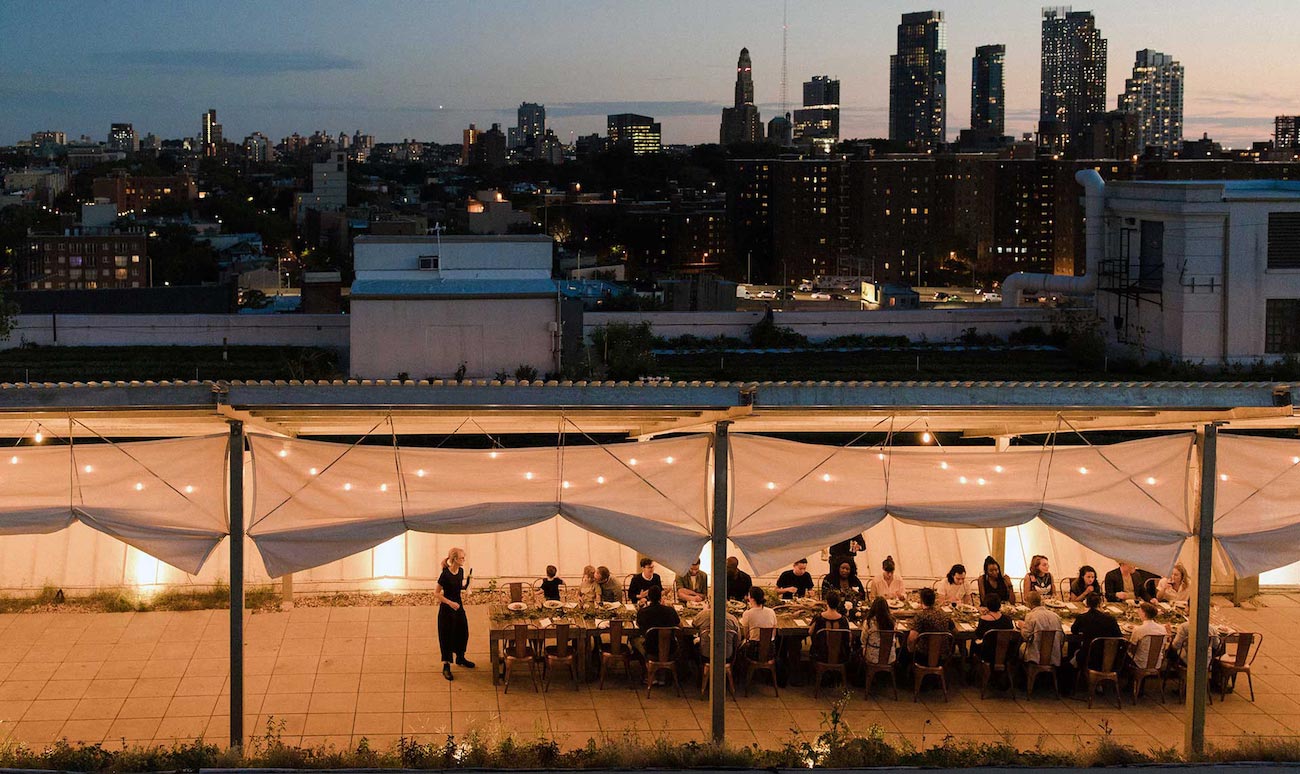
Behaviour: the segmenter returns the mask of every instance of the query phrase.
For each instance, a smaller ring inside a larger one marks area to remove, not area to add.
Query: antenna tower
[[[787,49],[788,27],[788,0],[784,0],[783,6],[782,65],[780,90],[781,88],[781,115],[784,116],[788,111],[787,84]]]

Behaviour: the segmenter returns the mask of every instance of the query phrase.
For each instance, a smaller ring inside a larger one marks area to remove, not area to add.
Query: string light
[[[598,476],[595,481],[599,484],[604,484],[606,480],[604,476]]]
[[[665,457],[665,462],[670,465],[674,463],[674,457],[670,456],[666,458]]]
[[[977,479],[977,484],[981,486],[983,486],[986,484],[986,480],[982,477]]]
[[[386,484],[381,484],[380,487],[380,491],[383,492],[387,492],[388,490],[388,485]]]
[[[141,482],[137,482],[134,487],[136,491],[142,491],[144,487],[143,483]]]
[[[995,465],[993,470],[997,473],[1001,473],[1004,472],[1004,467],[1000,465]]]
[[[1157,481],[1155,477],[1150,477],[1150,476],[1146,478],[1146,482],[1148,485],[1152,485],[1156,484]]]
[[[494,451],[493,451],[488,454],[490,459],[496,459],[498,456],[498,452]]]
[[[344,484],[343,489],[346,491],[351,491],[352,489],[352,484],[349,482]]]
[[[310,476],[314,476],[318,474],[318,472],[317,468],[313,467],[308,470]]]
[[[1088,474],[1089,470],[1085,467],[1080,467],[1078,470],[1079,474],[1084,475]]]
[[[532,480],[534,476],[532,472],[526,472],[523,477],[527,480]]]
[[[883,453],[878,453],[877,456],[878,460],[884,461],[883,460],[885,459],[886,455]]]
[[[569,481],[563,481],[562,484],[562,488],[565,489],[569,489],[571,485]]]
[[[939,466],[942,470],[946,470],[949,468],[949,464],[945,461],[940,461]]]
[[[189,494],[193,493],[194,489],[193,485],[189,485],[185,486],[184,491],[188,494]]]
[[[827,474],[823,474],[822,479],[825,483],[831,481],[831,476],[828,472]]]
[[[968,478],[964,476],[960,476],[962,477],[959,477],[959,483],[964,485],[968,483]]]
[[[922,442],[927,444],[932,441],[932,434],[928,431],[924,431],[921,437]]]
[[[19,460],[19,458],[15,455],[10,458],[10,463],[13,464],[18,464]]]
[[[39,430],[34,434],[33,439],[36,444],[42,443],[44,439],[44,436],[42,431]]]
[[[770,490],[774,490],[776,488],[776,484],[770,481],[766,484],[766,488]]]
[[[425,470],[423,469],[418,469],[417,472],[417,476],[421,478],[425,476]]]
[[[629,460],[629,465],[632,466],[636,466],[637,462],[636,458],[632,458],[630,459]]]
[[[89,473],[93,472],[93,466],[89,465],[85,465],[83,469],[84,473]]]
[[[1295,456],[1297,457],[1292,457],[1292,464],[1300,464],[1300,456]]]
[[[281,458],[285,458],[288,456],[288,452],[286,449],[282,449],[278,452],[278,456]]]
[[[1226,473],[1220,475],[1219,477],[1221,481],[1226,481],[1228,480],[1228,476]]]

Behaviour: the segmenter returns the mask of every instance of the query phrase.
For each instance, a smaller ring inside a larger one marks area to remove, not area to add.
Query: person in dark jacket
[[[1015,605],[1015,595],[1010,583],[1002,573],[1000,563],[991,556],[987,556],[983,564],[983,572],[978,579],[977,588],[981,604],[984,605],[991,596],[996,596],[1000,603]]]
[[[726,595],[729,600],[745,601],[753,584],[749,575],[739,568],[738,559],[734,556],[729,556],[726,561]]]
[[[674,608],[661,603],[663,591],[661,586],[652,586],[647,589],[646,596],[647,604],[638,611],[636,619],[637,627],[643,636],[651,629],[662,627],[675,627],[680,626],[680,617]],[[658,640],[647,641],[642,639],[642,651],[647,658],[657,659],[662,656],[657,652],[658,646]]]
[[[1147,581],[1157,576],[1137,568],[1132,564],[1125,562],[1119,562],[1118,567],[1107,573],[1104,579],[1104,593],[1108,602],[1126,602],[1130,600],[1150,601],[1153,591],[1147,588]]]
[[[1099,594],[1089,594],[1085,599],[1086,612],[1074,619],[1071,626],[1071,634],[1076,639],[1074,652],[1072,659],[1077,668],[1085,668],[1081,661],[1081,654],[1089,651],[1089,646],[1094,639],[1101,637],[1122,637],[1121,629],[1115,617],[1099,609],[1102,599]],[[1099,651],[1090,655],[1090,666],[1100,665],[1101,655]]]

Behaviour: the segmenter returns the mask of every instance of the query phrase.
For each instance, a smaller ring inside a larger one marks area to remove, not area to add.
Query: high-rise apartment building
[[[1126,80],[1125,91],[1119,97],[1118,109],[1136,116],[1138,151],[1142,152],[1149,147],[1157,147],[1171,154],[1183,140],[1183,91],[1184,69],[1173,57],[1150,49],[1137,51],[1132,77]]]
[[[971,108],[971,130],[1001,137],[1005,131],[1005,84],[1004,71],[1006,47],[1002,44],[978,46],[972,63]]]
[[[820,153],[829,153],[839,141],[840,111],[840,80],[823,75],[814,77],[803,84],[803,107],[794,111],[793,138],[797,144],[805,145]]]
[[[325,212],[343,210],[347,205],[347,152],[333,151],[325,161],[312,163],[312,188],[310,192],[296,193],[293,213],[295,222],[301,223],[306,210],[314,210]]]
[[[1280,149],[1290,148],[1295,149],[1300,149],[1300,115],[1281,115],[1275,117],[1274,147]]]
[[[544,137],[546,133],[546,114],[544,105],[535,103],[522,102],[517,110],[517,125],[508,129],[507,133],[508,147],[515,148],[534,145],[537,139]]]
[[[763,138],[763,126],[759,112],[754,102],[754,89],[752,73],[752,61],[747,48],[742,48],[737,61],[737,73],[734,91],[734,106],[723,108],[719,135],[720,143],[726,145],[742,142],[754,143],[761,142]]]
[[[67,144],[66,133],[62,131],[46,130],[31,133],[31,142],[33,146],[39,146],[48,144],[57,145],[63,145]]]
[[[607,115],[607,134],[610,146],[623,145],[631,148],[634,154],[638,155],[661,152],[662,146],[661,123],[655,122],[652,117],[635,114],[626,113]]]
[[[255,163],[263,163],[274,160],[274,147],[269,138],[261,132],[255,132],[244,139],[243,146],[246,160]]]
[[[460,165],[468,165],[472,162],[474,147],[479,140],[480,133],[476,128],[475,124],[471,123],[467,129],[463,130],[462,137],[462,147],[460,159]]]
[[[897,53],[890,58],[890,139],[916,149],[932,148],[943,143],[946,137],[946,25],[942,11],[926,11],[904,14],[897,30]]]
[[[223,141],[222,125],[217,122],[217,114],[215,109],[210,109],[203,114],[201,127],[200,140],[204,155],[213,156],[217,155]]]
[[[110,127],[107,143],[107,149],[117,151],[133,153],[139,150],[139,139],[131,123],[113,123]]]
[[[1043,8],[1040,98],[1040,141],[1054,150],[1065,150],[1071,142],[1081,138],[1086,127],[1106,111],[1107,43],[1097,28],[1092,12],[1074,11],[1069,7]]]

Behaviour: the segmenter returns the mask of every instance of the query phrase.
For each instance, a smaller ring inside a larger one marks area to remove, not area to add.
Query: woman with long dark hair
[[[467,617],[462,604],[462,592],[468,588],[472,573],[471,569],[467,575],[464,568],[465,551],[459,547],[451,549],[442,563],[442,569],[435,587],[435,597],[439,604],[437,623],[438,635],[443,664],[442,674],[448,681],[454,680],[450,666],[453,660],[458,665],[471,670],[476,665],[465,658],[469,634]]]

